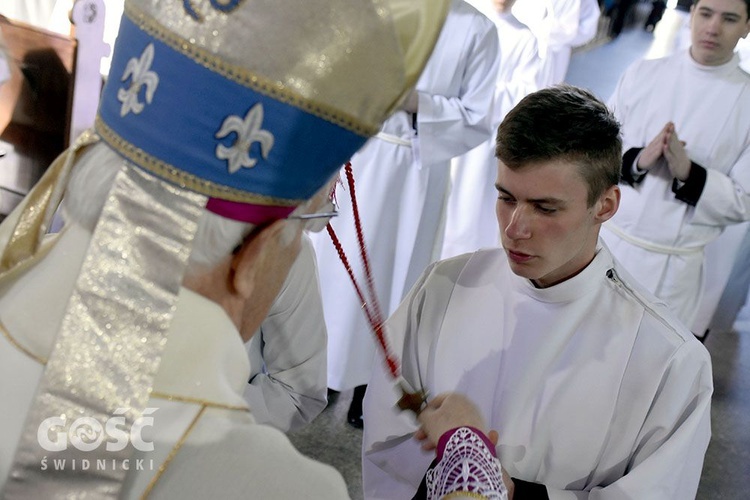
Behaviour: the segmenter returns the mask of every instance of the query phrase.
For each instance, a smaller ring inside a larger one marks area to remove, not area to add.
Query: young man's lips
[[[508,250],[508,255],[511,260],[517,263],[522,263],[527,261],[533,258],[533,256],[523,253],[511,250]]]
[[[713,49],[717,48],[719,44],[715,42],[705,40],[700,42],[700,45],[704,47],[709,49]]]

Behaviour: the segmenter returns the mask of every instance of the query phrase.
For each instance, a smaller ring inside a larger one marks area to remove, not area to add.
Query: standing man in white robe
[[[750,284],[750,223],[744,223],[727,228],[721,235],[706,247],[706,257],[704,261],[706,268],[706,280],[697,316],[692,326],[693,331],[703,342],[710,331],[730,331],[747,297]],[[746,37],[738,41],[736,51],[740,59],[739,65],[745,72],[750,74],[750,40]],[[734,262],[725,262],[725,255],[735,254]]]
[[[451,166],[451,186],[445,213],[445,222],[441,258],[443,259],[485,247],[497,246],[499,242],[499,230],[492,210],[497,196],[493,184],[496,173],[496,163],[494,157],[494,137],[489,137],[486,141],[467,153],[453,160]],[[495,130],[504,117],[524,96],[541,88],[542,62],[538,54],[536,38],[527,26],[518,21],[511,10],[515,0],[474,0],[469,2],[495,22],[501,48],[500,65],[496,82],[492,129]]]
[[[737,41],[750,32],[750,0],[699,0],[691,9],[691,48],[663,59],[638,61],[622,77],[609,104],[623,125],[623,197],[622,208],[607,226],[604,236],[612,251],[641,284],[665,302],[689,328],[694,324],[704,284],[704,247],[718,237],[726,227],[750,220],[750,76],[738,67],[739,58],[734,52]],[[733,262],[741,237],[721,257],[726,262]]]
[[[498,63],[498,39],[494,24],[482,14],[462,0],[452,0],[449,14],[434,51],[412,94],[403,107],[388,119],[376,137],[372,139],[351,159],[366,246],[369,251],[375,288],[386,315],[394,309],[427,265],[434,261],[440,250],[440,223],[448,189],[451,159],[470,150],[491,135],[491,108]],[[352,425],[361,427],[361,398],[374,361],[375,347],[372,330],[366,319],[348,276],[328,236],[323,234],[314,239],[321,280],[321,286],[328,336],[328,386],[339,391],[357,387],[348,418]],[[358,265],[359,251],[348,188],[342,186],[335,192],[340,214],[332,223],[361,283],[365,280]]]
[[[401,355],[405,380],[432,395],[451,390],[465,394],[478,405],[490,428],[498,430],[497,453],[507,474],[508,498],[573,498],[597,500],[628,498],[689,499],[695,496],[710,435],[711,366],[708,352],[668,310],[629,276],[598,238],[600,226],[617,212],[620,199],[619,178],[622,151],[618,123],[606,106],[585,90],[564,86],[548,88],[529,95],[506,116],[498,131],[497,215],[504,249],[487,249],[436,263],[429,268],[387,324],[394,350]],[[363,446],[363,480],[366,499],[411,498],[432,458],[408,437],[418,428],[412,417],[394,408],[399,393],[380,366],[374,371],[365,400],[365,426]]]

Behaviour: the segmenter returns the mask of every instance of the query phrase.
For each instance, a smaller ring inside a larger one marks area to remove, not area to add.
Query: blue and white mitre
[[[346,0],[185,0],[181,1],[127,0],[95,130],[110,146],[136,165],[164,179],[210,197],[208,209],[231,218],[257,224],[284,217],[305,200],[311,197],[376,131],[416,81],[437,34],[435,27],[445,12],[445,2]]]

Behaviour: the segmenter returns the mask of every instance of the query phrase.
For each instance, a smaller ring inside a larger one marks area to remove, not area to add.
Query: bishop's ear
[[[595,211],[594,216],[598,223],[603,223],[613,217],[619,208],[621,193],[619,186],[613,185],[608,188],[600,197],[595,206]]]
[[[305,226],[300,221],[284,220],[279,220],[268,226],[257,229],[244,241],[237,252],[233,256],[231,265],[232,271],[231,275],[232,287],[236,293],[245,299],[259,300],[260,295],[270,295],[276,296],[300,250],[300,242],[302,230]]]

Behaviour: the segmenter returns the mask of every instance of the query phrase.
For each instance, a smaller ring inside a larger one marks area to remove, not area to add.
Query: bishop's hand
[[[457,393],[444,393],[437,396],[428,403],[418,416],[418,420],[421,426],[415,434],[415,438],[422,441],[422,448],[426,450],[435,449],[440,438],[445,432],[460,427],[472,427],[484,433],[493,443],[497,443],[498,435],[496,431],[487,432],[484,420],[478,408],[466,397]]]

